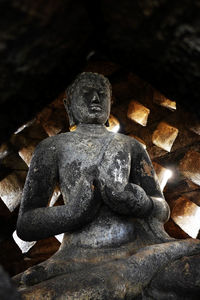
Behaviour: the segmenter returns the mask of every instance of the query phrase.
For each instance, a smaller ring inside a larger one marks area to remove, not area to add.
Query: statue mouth
[[[101,105],[97,104],[91,104],[90,107],[91,110],[94,111],[101,111],[102,109]]]

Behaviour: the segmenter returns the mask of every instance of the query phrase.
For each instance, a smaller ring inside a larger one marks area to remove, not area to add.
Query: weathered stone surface
[[[174,262],[173,262],[161,269],[152,281],[148,290],[146,291],[145,296],[149,299],[165,299],[188,300],[190,299],[197,300],[199,299],[199,282],[197,278],[199,277],[199,268],[198,268],[200,256],[199,255],[195,256],[189,257],[184,257]]]

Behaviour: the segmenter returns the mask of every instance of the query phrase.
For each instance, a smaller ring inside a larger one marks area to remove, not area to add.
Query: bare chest
[[[120,185],[125,186],[128,182],[129,177],[130,173],[131,159],[130,153],[126,146],[113,140],[105,140],[97,139],[93,140],[85,139],[78,142],[69,142],[63,150],[59,160],[59,174],[60,184],[63,190],[67,193],[76,186],[80,183],[81,178],[85,178],[87,180],[92,182],[93,178],[100,180],[103,184],[110,185]]]

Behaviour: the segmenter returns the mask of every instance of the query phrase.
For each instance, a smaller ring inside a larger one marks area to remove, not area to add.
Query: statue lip
[[[102,106],[98,104],[94,103],[96,104],[92,104],[88,107],[90,107],[90,109],[94,111],[94,110],[97,111],[101,111],[102,110]]]

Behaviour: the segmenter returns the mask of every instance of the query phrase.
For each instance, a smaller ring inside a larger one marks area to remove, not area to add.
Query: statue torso
[[[87,185],[88,182],[92,183],[96,177],[102,185],[100,187],[101,191],[102,203],[105,196],[104,189],[106,185],[114,188],[119,191],[123,191],[125,186],[129,181],[131,161],[131,156],[129,144],[122,142],[122,135],[115,135],[108,133],[101,135],[83,135],[75,132],[63,135],[62,142],[57,144],[58,150],[58,155],[59,185],[66,205],[75,191],[80,190],[83,185]],[[134,227],[131,218],[118,216],[113,212],[103,203],[99,213],[93,221],[79,230],[74,232],[71,237],[71,242],[78,246],[98,247],[117,246],[134,240]],[[72,201],[77,201],[77,207],[80,198]]]

